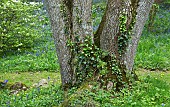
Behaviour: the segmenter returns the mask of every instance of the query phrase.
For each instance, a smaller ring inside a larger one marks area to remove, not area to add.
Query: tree
[[[167,1],[164,0],[155,0],[154,3],[154,4],[151,9],[150,11],[148,24],[147,28],[149,32],[152,32],[153,31],[154,23],[155,18],[157,13],[159,10],[159,5],[163,4],[163,3]]]
[[[62,84],[64,88],[68,88],[68,86],[73,85],[77,83],[80,83],[85,80],[79,80],[87,77],[92,78],[96,78],[93,80],[103,80],[102,85],[106,85],[110,81],[117,83],[115,86],[119,91],[120,87],[124,87],[124,83],[130,84],[131,81],[129,76],[133,76],[131,78],[137,77],[133,71],[134,59],[137,47],[143,28],[146,21],[154,0],[108,0],[105,12],[102,18],[102,20],[96,33],[93,35],[92,22],[92,0],[47,0],[46,3],[51,23],[51,26],[56,47],[59,62],[60,66],[60,71],[62,80]]]

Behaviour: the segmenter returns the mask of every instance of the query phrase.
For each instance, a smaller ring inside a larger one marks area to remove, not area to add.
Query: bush
[[[17,1],[7,0],[9,1],[2,0],[4,1],[0,1],[0,41],[0,53],[3,53],[10,50],[21,50],[19,51],[33,47],[35,41],[41,36],[39,28],[40,29],[44,20],[44,18],[39,16],[39,14],[42,4],[37,4],[39,3],[34,4],[26,3],[18,1],[16,2]]]

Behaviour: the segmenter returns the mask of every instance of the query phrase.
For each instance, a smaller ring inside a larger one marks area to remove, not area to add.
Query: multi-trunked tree
[[[62,86],[66,89],[76,84],[80,84],[85,81],[91,80],[100,82],[101,86],[106,86],[107,88],[108,83],[113,84],[113,89],[119,90],[126,85],[130,85],[133,79],[137,79],[137,77],[133,70],[134,60],[136,50],[143,28],[146,21],[154,0],[108,0],[107,3],[106,9],[98,29],[95,34],[93,34],[92,11],[92,0],[46,0],[47,11],[48,11],[51,23],[51,26],[55,43],[58,58],[60,66],[60,70],[62,82]]]

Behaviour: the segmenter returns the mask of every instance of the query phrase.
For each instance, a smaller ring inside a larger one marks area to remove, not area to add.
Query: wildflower
[[[38,92],[40,92],[40,87],[37,88]]]
[[[1,88],[5,87],[6,83],[7,85],[8,80],[4,80],[4,82],[0,82],[0,86]]]
[[[7,83],[8,81],[9,80],[4,80],[4,83]]]
[[[5,103],[9,106],[10,105],[10,101],[8,101]]]
[[[50,77],[48,75],[48,80],[50,80]]]
[[[164,73],[161,73],[161,76],[164,76]]]
[[[160,105],[165,106],[165,104],[163,103]]]
[[[36,56],[39,56],[39,53],[36,53]]]

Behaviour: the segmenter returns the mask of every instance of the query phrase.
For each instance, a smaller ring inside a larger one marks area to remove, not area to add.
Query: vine
[[[121,13],[119,19],[119,31],[117,45],[118,43],[118,48],[119,58],[115,55],[108,52],[102,50],[93,43],[92,37],[87,35],[82,37],[79,31],[71,31],[71,35],[70,33],[68,34],[73,36],[72,38],[68,38],[67,45],[69,48],[71,52],[71,57],[70,63],[73,69],[74,81],[76,82],[71,84],[74,85],[80,85],[82,82],[87,81],[95,80],[99,82],[101,85],[101,87],[107,88],[108,83],[111,82],[113,83],[113,88],[118,91],[123,87],[126,85],[123,83],[128,83],[128,79],[125,71],[126,69],[124,63],[122,63],[120,59],[121,57],[125,52],[128,46],[128,42],[129,42],[131,36],[135,18],[131,19],[130,23],[128,22],[128,18],[129,18],[127,13]],[[77,21],[75,23],[80,27],[79,29],[83,30],[82,27],[83,20],[81,20],[81,12],[78,7],[75,7],[74,16],[76,13],[75,20],[73,21]],[[65,17],[68,22],[68,13],[66,5],[62,5],[61,8],[63,15],[64,19]],[[70,29],[68,25],[65,25],[65,34],[67,34],[67,30],[69,32],[71,28]]]
[[[114,87],[115,90],[119,90],[123,83],[122,79],[122,75],[121,70],[120,70],[116,59],[113,54],[111,57],[108,52],[102,50],[93,44],[91,36],[86,36],[83,43],[82,44],[78,36],[75,37],[76,42],[68,41],[68,45],[71,49],[72,53],[74,53],[75,57],[74,58],[74,64],[76,81],[76,85],[80,85],[82,82],[87,81],[95,80],[99,82],[101,85],[101,87],[105,87],[107,89],[106,87],[109,81],[110,81],[115,84]]]
[[[137,9],[139,1],[140,0],[135,0],[137,1],[133,1],[130,5],[131,6],[127,7],[127,11],[123,11],[123,9],[121,14],[120,12],[119,23],[119,31],[120,31],[118,35],[118,47],[119,55],[121,55],[125,54],[126,50],[128,46],[129,40],[130,40],[132,35],[133,35],[132,32],[133,29],[136,21]]]

